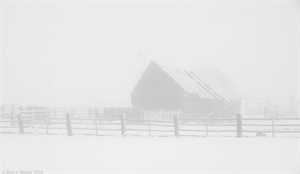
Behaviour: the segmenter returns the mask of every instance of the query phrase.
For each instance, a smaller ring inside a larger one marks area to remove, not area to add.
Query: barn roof
[[[214,100],[215,99],[221,100],[227,103],[234,101],[239,98],[237,90],[228,78],[217,69],[216,67],[212,66],[199,68],[192,70],[183,70],[169,67],[159,63],[152,61],[154,63],[158,66],[172,78],[186,91],[193,94],[197,95],[202,98]]]

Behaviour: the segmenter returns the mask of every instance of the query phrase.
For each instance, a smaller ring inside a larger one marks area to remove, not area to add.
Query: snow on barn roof
[[[179,84],[184,90],[188,92],[199,96],[199,97],[212,100],[215,99],[221,100],[227,103],[234,101],[239,98],[237,90],[227,77],[221,73],[217,68],[213,66],[207,67],[198,68],[190,71],[173,68],[160,64],[156,62],[151,61],[157,65]]]

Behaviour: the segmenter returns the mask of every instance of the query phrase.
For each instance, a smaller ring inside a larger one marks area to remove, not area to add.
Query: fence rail
[[[125,113],[118,118],[72,118],[71,114],[67,113],[64,118],[46,117],[32,118],[19,114],[16,116],[0,116],[0,133],[41,134],[46,134],[50,135],[59,134],[71,136],[75,134],[88,135],[121,135],[125,136],[132,135],[169,136],[234,136],[238,137],[247,136],[254,136],[258,133],[267,134],[273,136],[281,134],[292,134],[293,137],[300,137],[300,118],[241,118],[240,114],[236,115],[236,119],[219,119],[214,118],[196,119],[187,119],[181,118],[177,115],[173,116],[173,120],[157,120],[126,118]]]

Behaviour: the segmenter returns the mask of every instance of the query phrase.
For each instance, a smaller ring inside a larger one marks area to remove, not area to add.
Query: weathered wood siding
[[[216,112],[212,115],[208,117],[211,118],[224,118],[235,117],[238,112],[239,114],[240,110],[240,101],[233,102],[228,104],[220,100],[215,100],[203,99],[193,94],[192,94],[185,92],[184,99],[184,112],[185,117],[200,118],[204,117],[211,113]],[[224,109],[220,109],[220,108],[225,107]]]
[[[192,94],[190,94],[186,92],[184,96],[184,109],[185,117],[193,117],[200,118],[205,116],[215,111],[219,108],[225,105],[225,103],[221,101],[217,100],[215,100],[203,99],[196,95]]]
[[[166,73],[160,68],[153,63],[151,63],[143,74],[136,86],[131,95],[131,99],[133,107],[141,107],[144,109],[183,109],[183,89]]]

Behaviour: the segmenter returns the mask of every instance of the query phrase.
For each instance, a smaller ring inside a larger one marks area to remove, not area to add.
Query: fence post
[[[173,118],[174,116],[174,132],[175,136],[179,137],[179,128],[178,115],[174,115]]]
[[[272,136],[275,137],[275,133],[274,128],[275,124],[274,126],[274,118],[272,118]]]
[[[21,114],[18,114],[18,118],[19,128],[20,134],[24,134],[24,127],[22,118]]]
[[[71,121],[70,114],[68,113],[66,113],[66,118],[67,128],[67,132],[68,136],[72,136],[72,130]]]
[[[242,119],[241,114],[237,114],[237,136],[238,138],[242,137]]]
[[[126,130],[126,123],[124,122],[126,122],[125,118],[126,120],[126,116],[127,115],[123,114],[121,116],[121,132],[123,136],[125,136]]]
[[[51,124],[51,118],[53,117],[49,116],[47,119],[47,125],[50,126]]]

